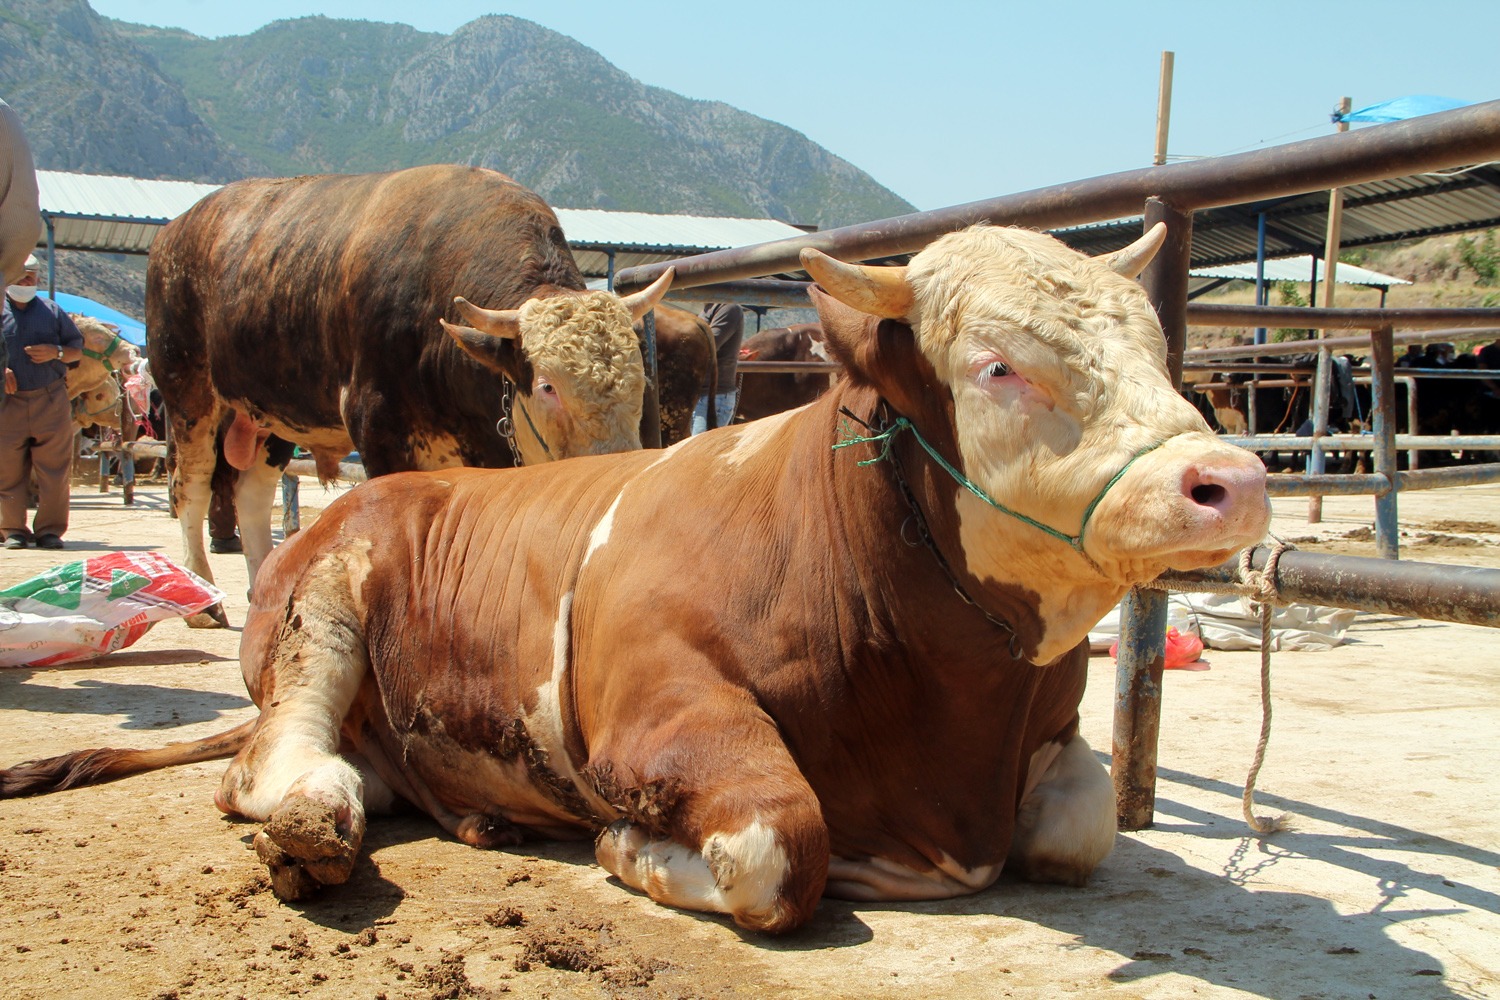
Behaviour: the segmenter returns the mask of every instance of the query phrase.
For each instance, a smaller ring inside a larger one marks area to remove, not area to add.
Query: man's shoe
[[[222,539],[214,538],[210,540],[210,552],[216,554],[242,553],[243,549],[241,539],[236,536]]]
[[[38,537],[36,543],[38,548],[42,549],[57,550],[61,550],[65,548],[63,540],[58,535],[52,534],[46,534]]]
[[[27,540],[24,535],[16,534],[6,538],[4,545],[5,549],[18,550],[27,548]]]

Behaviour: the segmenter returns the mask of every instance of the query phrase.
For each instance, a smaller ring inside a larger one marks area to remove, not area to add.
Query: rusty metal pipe
[[[633,291],[646,286],[670,267],[678,269],[674,287],[681,288],[800,270],[799,252],[811,246],[844,260],[866,260],[918,251],[937,236],[983,222],[1048,229],[1137,215],[1145,201],[1153,196],[1186,211],[1296,195],[1392,177],[1500,159],[1500,100],[1464,108],[1245,153],[1115,173],[931,211],[917,213],[765,243],[625,269],[616,276],[616,290]]]
[[[1500,327],[1500,308],[1441,308],[1425,307],[1381,309],[1377,308],[1322,308],[1195,303],[1188,306],[1189,325],[1235,327],[1273,326],[1297,328],[1369,330],[1388,325],[1412,329],[1435,329],[1447,327],[1457,330]],[[1236,346],[1257,347],[1263,352],[1284,351],[1291,344],[1328,344],[1326,340]]]
[[[1419,562],[1309,553],[1292,550],[1284,552],[1278,562],[1277,591],[1287,600],[1481,626],[1500,627],[1500,570]],[[1157,582],[1173,588],[1191,591],[1197,583],[1219,586],[1238,580],[1238,560],[1233,560],[1218,567],[1190,572],[1167,572]],[[1251,568],[1263,569],[1270,550],[1258,547],[1252,553]]]

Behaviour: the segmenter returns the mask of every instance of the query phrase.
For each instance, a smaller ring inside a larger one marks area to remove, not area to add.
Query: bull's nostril
[[[1203,506],[1220,507],[1227,499],[1228,495],[1227,490],[1221,485],[1204,483],[1191,488],[1190,495],[1195,502]]]

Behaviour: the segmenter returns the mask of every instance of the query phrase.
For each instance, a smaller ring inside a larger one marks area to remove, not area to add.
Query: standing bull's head
[[[645,376],[638,338],[631,325],[655,306],[670,286],[674,273],[670,270],[646,289],[623,298],[604,291],[564,291],[527,301],[518,310],[481,309],[460,297],[454,303],[468,326],[441,321],[444,328],[468,356],[513,382],[516,388],[511,414],[515,442],[526,465],[568,457],[638,449]]]
[[[814,250],[803,251],[804,266],[830,295],[862,312],[902,322],[875,324],[824,311],[824,331],[854,377],[871,383],[989,499],[951,483],[965,569],[981,581],[1040,592],[1043,637],[1035,659],[1044,663],[1072,646],[1127,587],[1150,580],[1167,568],[1194,568],[1218,563],[1265,533],[1269,510],[1263,466],[1253,454],[1220,442],[1168,379],[1163,332],[1143,290],[1132,280],[1156,252],[1166,232],[1160,225],[1130,247],[1106,258],[1087,258],[1047,235],[984,225],[939,238],[903,269],[845,265]]]

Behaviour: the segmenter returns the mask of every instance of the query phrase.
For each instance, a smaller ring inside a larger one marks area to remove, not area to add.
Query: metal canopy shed
[[[58,172],[37,171],[41,211],[46,226],[42,248],[145,255],[158,230],[205,196],[218,189],[219,185]],[[620,268],[795,236],[805,230],[774,220],[684,216],[588,209],[555,209],[583,274],[592,277],[609,276],[611,259]]]
[[[1446,172],[1426,173],[1352,185],[1344,188],[1341,246],[1347,249],[1500,226],[1500,165],[1487,163]],[[1196,211],[1193,215],[1192,266],[1197,268],[1256,260],[1260,215],[1264,215],[1267,259],[1303,254],[1322,257],[1325,247],[1329,198],[1325,191]],[[1141,233],[1140,216],[1106,223],[1065,229],[1053,234],[1091,256],[1124,247]]]

